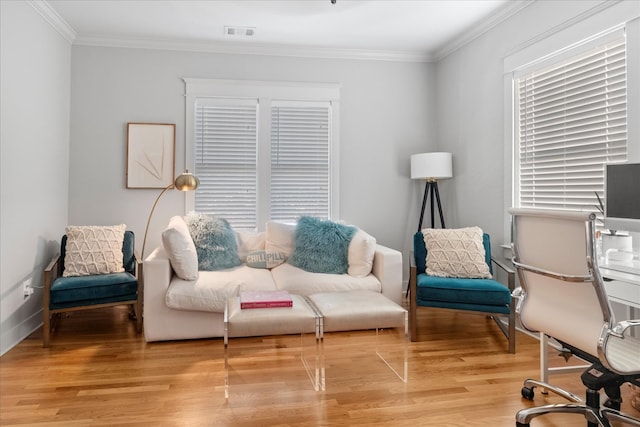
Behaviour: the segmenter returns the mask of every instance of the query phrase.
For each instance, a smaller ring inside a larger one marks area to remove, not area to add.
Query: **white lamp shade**
[[[452,171],[452,153],[442,152],[435,152],[431,153],[426,153],[416,154],[411,156],[411,179],[439,179],[450,178],[453,176]]]

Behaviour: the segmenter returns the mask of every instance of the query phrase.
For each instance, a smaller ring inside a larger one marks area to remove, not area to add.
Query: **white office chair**
[[[564,349],[591,364],[582,374],[581,379],[587,389],[585,402],[574,394],[543,382],[527,379],[522,390],[523,397],[533,400],[533,388],[538,386],[562,396],[574,403],[549,405],[520,410],[516,416],[516,427],[528,427],[531,420],[540,415],[557,412],[583,414],[589,427],[603,426],[609,427],[612,419],[640,427],[640,420],[620,412],[621,395],[620,386],[626,382],[640,385],[640,340],[631,335],[631,327],[640,332],[640,320],[615,323],[596,260],[594,229],[595,214],[527,209],[509,209],[512,216],[513,259],[522,289],[516,309],[523,327],[532,332],[540,332],[558,341]],[[599,392],[603,388],[608,398],[601,408]]]

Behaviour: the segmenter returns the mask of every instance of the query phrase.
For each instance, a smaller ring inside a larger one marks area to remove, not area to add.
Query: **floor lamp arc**
[[[446,228],[438,189],[438,180],[452,177],[452,153],[444,152],[433,152],[416,154],[411,156],[411,179],[417,179],[426,180],[426,182],[421,211],[418,226],[418,231],[422,230],[423,219],[427,200],[430,196],[431,229],[435,227],[434,204],[434,198],[436,200],[441,226],[442,228]]]
[[[181,191],[193,191],[197,189],[199,185],[199,179],[187,170],[177,177],[174,182],[163,189],[158,196],[155,201],[149,215],[144,235],[141,257],[144,261],[144,257],[146,242],[148,231],[153,214],[160,199],[167,190],[174,188]]]

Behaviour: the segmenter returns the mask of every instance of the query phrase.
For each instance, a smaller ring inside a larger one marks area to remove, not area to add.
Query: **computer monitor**
[[[609,164],[605,165],[605,181],[604,222],[605,228],[612,230],[618,230],[632,232],[640,232],[640,163],[626,164]]]

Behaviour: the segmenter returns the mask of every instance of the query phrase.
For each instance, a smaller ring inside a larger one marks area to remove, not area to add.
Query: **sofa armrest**
[[[381,284],[382,294],[398,304],[402,305],[402,278],[403,272],[402,259],[402,255],[400,251],[377,244],[374,256],[372,272],[378,279]]]
[[[142,270],[144,275],[143,284],[144,318],[143,325],[147,341],[156,334],[155,328],[162,328],[157,323],[157,318],[162,318],[167,309],[165,301],[165,296],[174,273],[171,267],[168,257],[164,248],[160,246],[153,251],[144,261]]]
[[[144,283],[144,303],[145,307],[160,304],[165,305],[165,295],[169,286],[174,273],[171,267],[169,259],[163,247],[158,247],[143,261]]]

